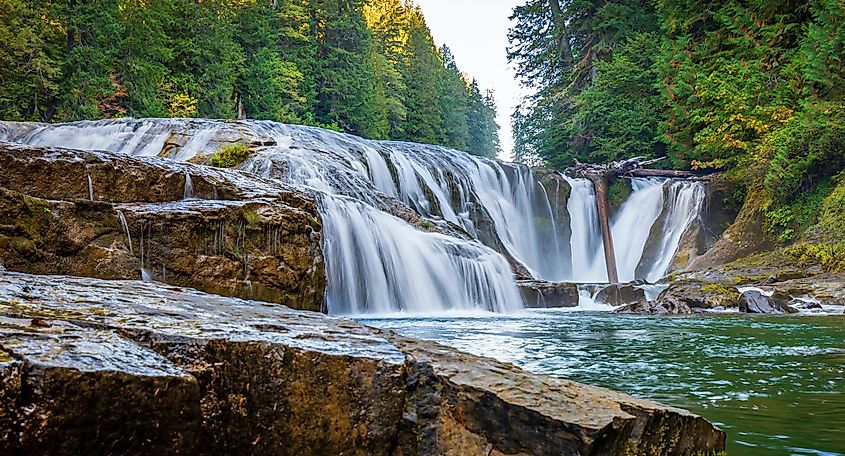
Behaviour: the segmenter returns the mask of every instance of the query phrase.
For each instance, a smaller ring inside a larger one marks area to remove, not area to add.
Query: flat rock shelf
[[[424,342],[317,313],[292,310],[281,305],[219,296],[161,284],[2,272],[0,280],[0,454],[396,454],[680,455],[717,454],[724,449],[725,435],[700,416],[604,389],[529,373],[505,363],[460,352],[433,342]]]

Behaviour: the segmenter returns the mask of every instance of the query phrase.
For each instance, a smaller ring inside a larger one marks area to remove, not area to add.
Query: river
[[[531,371],[610,388],[693,411],[712,421],[728,433],[728,454],[741,456],[774,455],[845,455],[845,316],[805,316],[771,317],[722,314],[688,317],[655,317],[618,315],[607,312],[572,312],[545,310],[524,312],[516,315],[472,314],[417,317],[400,315],[362,320],[366,324],[393,330],[406,335],[438,341],[472,353],[511,362]]]

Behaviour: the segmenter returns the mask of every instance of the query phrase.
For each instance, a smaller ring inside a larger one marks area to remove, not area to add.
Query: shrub
[[[784,254],[788,257],[794,260],[799,267],[805,267],[815,265],[820,265],[825,271],[832,272],[840,272],[845,271],[845,243],[840,242],[838,243],[824,243],[820,244],[802,243],[784,249]]]
[[[222,147],[211,156],[211,164],[216,167],[231,168],[238,166],[248,158],[250,154],[250,149],[244,144],[236,143]]]

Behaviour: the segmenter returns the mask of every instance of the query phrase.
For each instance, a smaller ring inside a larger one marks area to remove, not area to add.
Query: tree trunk
[[[680,178],[696,177],[697,176],[705,175],[707,173],[697,173],[688,171],[665,170],[640,168],[628,171],[624,173],[625,176],[638,177],[657,177]]]
[[[610,211],[608,197],[608,174],[602,174],[600,175],[591,175],[590,178],[595,188],[598,213],[602,234],[609,283],[619,283],[617,266],[614,246],[610,224]]]

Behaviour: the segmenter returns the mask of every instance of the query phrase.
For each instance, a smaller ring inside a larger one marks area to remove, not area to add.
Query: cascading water
[[[631,182],[632,191],[629,197],[612,220],[611,230],[616,253],[618,274],[620,282],[629,282],[637,279],[635,272],[643,254],[651,229],[661,212],[663,205],[663,186],[664,180],[652,178],[633,178]],[[604,253],[603,247],[600,254],[603,258]]]
[[[705,198],[704,187],[700,184],[688,182],[673,182],[667,189],[669,205],[666,205],[668,212],[665,217],[656,260],[651,265],[645,278],[651,282],[655,282],[665,276],[675,253],[678,249],[681,238],[696,218],[700,212]]]
[[[265,145],[240,167],[244,170],[306,188],[317,197],[325,227],[324,246],[330,278],[328,296],[333,313],[404,311],[419,312],[457,308],[479,308],[501,311],[519,307],[520,300],[507,260],[492,249],[507,255],[536,278],[555,281],[605,282],[607,277],[594,190],[589,180],[565,178],[572,189],[566,205],[571,226],[560,225],[555,213],[561,210],[559,178],[555,187],[543,186],[529,168],[477,157],[436,146],[386,141],[373,141],[311,127],[293,126],[263,121],[230,122],[177,119],[129,120],[49,125],[28,124],[17,137],[8,137],[16,128],[0,128],[1,139],[40,145],[106,150],[144,156],[162,156],[181,161],[209,154],[236,140]],[[666,273],[682,236],[700,209],[700,183],[667,183],[659,179],[631,179],[632,193],[611,221],[621,280],[658,279]],[[486,244],[419,230],[395,216],[397,206],[408,207],[448,231],[461,231]],[[645,263],[644,246],[658,243],[659,256]],[[185,176],[185,199],[193,196],[189,175]],[[661,227],[657,242],[649,238],[653,227]]]
[[[704,193],[703,186],[696,182],[672,182],[668,184],[665,179],[651,178],[632,178],[631,183],[631,194],[611,220],[611,229],[616,255],[619,278],[622,283],[644,278],[652,283],[664,277],[678,248],[681,237],[700,212]],[[568,205],[571,218],[571,242],[573,273],[569,281],[598,283],[607,281],[607,271],[593,184],[587,179],[566,178],[572,189]],[[646,265],[646,274],[637,273],[643,267],[645,247],[658,220],[662,220],[661,231],[657,236],[658,252],[656,260]],[[665,204],[664,193],[668,193],[669,204]]]
[[[193,199],[194,197],[193,185],[192,180],[190,174],[186,172],[185,177],[183,193],[183,200]]]
[[[591,181],[587,179],[574,179],[564,175],[566,180],[570,185],[571,191],[567,206],[570,215],[571,237],[571,249],[572,275],[569,279],[576,282],[605,282],[607,278],[607,273],[603,255],[603,244],[599,219],[596,203],[596,196],[594,187]]]
[[[321,213],[326,221],[324,250],[329,280],[327,296],[330,312],[342,314],[379,313],[400,311],[419,313],[457,309],[491,310],[497,312],[513,311],[522,307],[521,299],[514,284],[510,267],[503,257],[487,247],[440,234],[420,232],[404,221],[357,201],[342,196],[322,195],[320,199]]]
[[[379,209],[390,196],[400,198],[422,214],[444,219],[475,232],[469,212],[473,204],[495,214],[497,225],[510,229],[508,243],[529,253],[529,247],[520,245],[524,233],[505,224],[508,217],[518,217],[533,224],[530,200],[536,195],[527,193],[533,182],[527,168],[513,166],[513,185],[500,164],[429,146],[420,146],[398,143],[379,143],[315,128],[290,126],[269,122],[246,122],[237,124],[271,144],[241,166],[244,170],[300,186],[316,195],[324,223],[324,251],[329,279],[327,294],[330,313],[346,314],[402,311],[418,313],[454,309],[476,309],[502,312],[523,307],[510,265],[502,255],[478,242],[419,230],[406,222]],[[144,156],[158,155],[175,130],[184,130],[184,121],[160,120],[109,122],[86,122],[37,128],[21,141],[35,144],[109,150]],[[186,136],[187,144],[166,155],[175,160],[189,160],[198,154],[213,152],[218,145],[207,146],[227,124],[210,121],[195,124],[196,131]],[[185,198],[191,198],[190,176],[185,174]],[[437,169],[441,164],[449,164],[449,170]],[[476,188],[482,183],[494,188]],[[435,154],[459,156],[439,158]],[[400,175],[396,184],[393,173]]]

